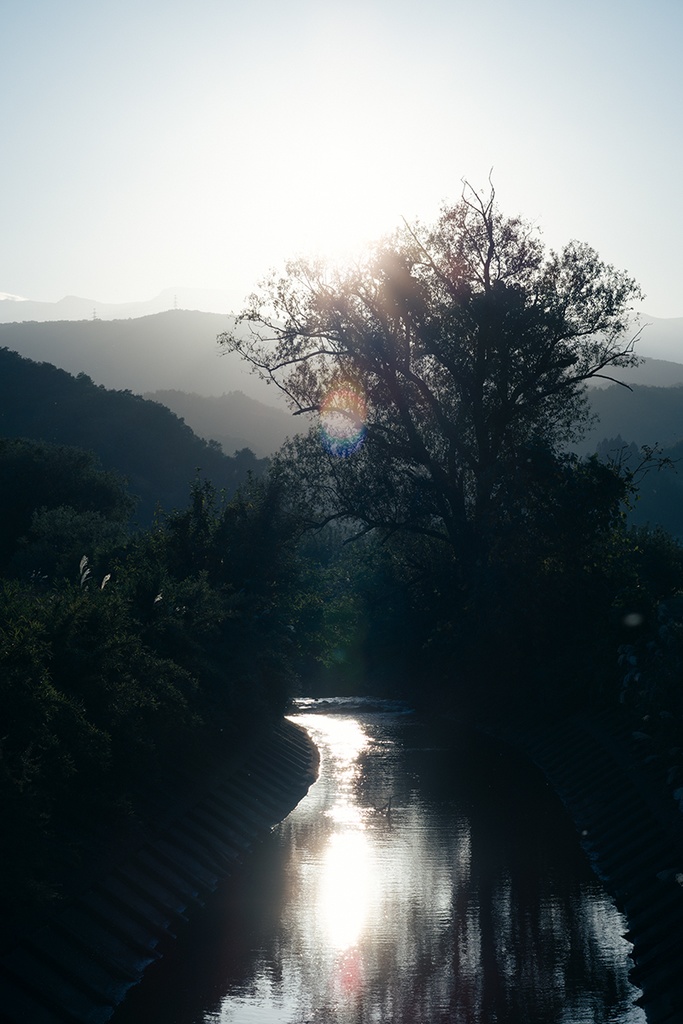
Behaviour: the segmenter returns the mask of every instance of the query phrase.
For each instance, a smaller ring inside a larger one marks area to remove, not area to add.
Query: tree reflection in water
[[[284,859],[285,890],[277,935],[266,938],[253,963],[251,978],[229,988],[219,1008],[204,1019],[213,1022],[363,1022],[505,1022],[509,1024],[636,1022],[646,1019],[631,1003],[638,993],[628,982],[628,945],[621,939],[625,923],[588,869],[562,811],[535,772],[481,738],[449,750],[413,719],[387,715],[299,714],[294,719],[309,730],[322,752],[321,777],[304,801],[276,831],[274,840]]]
[[[643,1024],[645,1015],[631,1004],[639,992],[628,983],[628,944],[621,938],[626,924],[591,873],[563,811],[538,774],[493,743],[473,736],[443,742],[412,716],[362,711],[354,715],[306,712],[293,717],[310,731],[322,754],[320,777],[302,802],[255,853],[238,877],[216,896],[209,918],[167,965],[161,963],[156,986],[131,1004],[132,1020],[163,1020],[165,1024],[436,1024]]]

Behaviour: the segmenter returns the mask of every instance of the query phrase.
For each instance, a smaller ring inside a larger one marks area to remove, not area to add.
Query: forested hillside
[[[74,374],[85,372],[98,383],[113,389],[129,389],[138,394],[161,389],[177,389],[207,395],[220,395],[227,391],[238,390],[267,403],[278,404],[277,394],[246,369],[238,358],[222,355],[216,343],[217,334],[233,326],[234,318],[226,315],[184,310],[170,310],[166,312],[132,319],[111,321],[97,320],[10,323],[0,325],[0,345],[31,359],[49,362]]]
[[[301,418],[294,419],[288,412],[251,398],[239,390],[218,396],[206,396],[178,390],[146,392],[144,398],[164,404],[177,415],[183,418],[200,437],[220,442],[226,455],[248,446],[257,456],[269,456],[275,453],[289,436],[304,430],[307,425]]]
[[[628,388],[615,384],[607,388],[590,390],[590,410],[599,417],[584,442],[578,446],[585,454],[595,450],[595,441],[619,435],[629,442],[633,442],[640,446],[645,444],[669,447],[683,440],[683,383],[664,386],[645,386],[641,384],[633,384]]]
[[[37,363],[0,348],[0,435],[6,438],[21,437],[76,447],[96,453],[104,469],[117,471],[126,478],[130,492],[140,500],[136,512],[139,523],[149,523],[158,504],[167,510],[183,507],[187,499],[188,487],[198,473],[231,495],[250,472],[261,473],[266,465],[246,449],[229,458],[218,447],[200,438],[165,406],[144,399],[127,391],[112,391],[96,385],[84,373],[76,377],[47,363]]]
[[[657,449],[665,461],[660,468],[651,467],[647,473],[638,477],[638,497],[629,513],[630,520],[637,525],[659,526],[683,539],[683,384],[665,387],[636,385],[625,387],[615,384],[607,388],[590,390],[590,409],[597,417],[586,437],[574,446],[575,450],[584,455],[598,452],[601,458],[624,462],[634,469],[643,459],[643,449]]]

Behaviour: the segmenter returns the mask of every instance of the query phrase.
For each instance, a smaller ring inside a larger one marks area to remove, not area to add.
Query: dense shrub
[[[151,789],[208,750],[229,749],[284,711],[305,649],[308,655],[314,638],[307,609],[318,602],[296,557],[297,525],[285,514],[276,478],[253,482],[229,502],[207,483],[195,483],[187,509],[158,517],[152,529],[124,540],[119,514],[129,506],[117,482],[71,451],[19,442],[5,447],[0,468],[27,466],[17,515],[5,490],[0,513],[14,527],[5,537],[4,579],[0,578],[0,695],[4,723],[0,733],[0,792],[4,811],[0,891],[6,906],[58,895],[62,867],[78,858],[82,835],[142,814]],[[51,507],[40,506],[56,465],[74,469],[69,488],[64,484]],[[103,498],[101,510],[79,501],[90,485]]]

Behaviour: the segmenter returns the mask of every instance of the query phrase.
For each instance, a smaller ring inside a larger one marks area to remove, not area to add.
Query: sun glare
[[[361,937],[368,917],[373,874],[373,865],[371,855],[371,845],[361,829],[347,826],[343,831],[333,834],[326,849],[320,887],[319,906],[330,946],[338,951],[344,951],[357,944]]]
[[[310,731],[315,742],[317,734],[328,759],[333,762],[332,773],[337,781],[335,799],[324,812],[332,824],[332,830],[322,851],[318,884],[314,895],[316,919],[330,949],[339,954],[350,950],[358,944],[369,919],[372,893],[378,884],[372,844],[366,832],[366,811],[357,801],[356,784],[360,772],[359,757],[368,747],[368,738],[357,720],[337,716],[306,715],[295,718]]]
[[[385,25],[363,9],[363,32],[359,32],[353,16],[321,6],[311,18],[300,48],[306,57],[289,70],[286,99],[277,92],[270,98],[275,110],[270,127],[269,144],[280,157],[276,182],[279,202],[274,214],[286,230],[290,248],[300,253],[319,253],[335,262],[353,258],[369,244],[397,226],[402,215],[413,216],[413,210],[404,208],[407,198],[415,202],[414,174],[424,175],[424,159],[417,146],[404,146],[397,165],[393,145],[405,135],[406,117],[416,115],[414,91],[409,80],[395,79],[395,54],[387,44]],[[297,111],[304,134],[292,135],[292,105]],[[422,109],[420,116],[423,124],[431,115]],[[392,82],[391,103],[387,96],[387,82]]]

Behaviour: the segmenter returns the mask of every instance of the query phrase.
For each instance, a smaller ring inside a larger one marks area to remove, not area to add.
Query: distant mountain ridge
[[[258,456],[273,455],[285,438],[306,429],[307,424],[289,413],[279,390],[249,372],[237,355],[222,355],[216,336],[236,325],[234,316],[178,309],[125,320],[91,320],[0,324],[0,347],[40,363],[50,363],[73,375],[84,374],[96,383],[87,382],[92,390],[133,391],[116,402],[122,417],[137,419],[145,403],[139,394],[165,406],[164,415],[184,418],[183,430],[220,444],[227,456],[248,447]],[[683,355],[683,320],[653,322],[636,349],[647,357],[637,368],[609,370],[608,376],[630,385],[631,390],[608,381],[595,381],[588,398],[601,419],[578,449],[584,455],[596,450],[604,439],[638,445],[660,443],[675,457],[680,459],[683,434],[683,363],[663,358],[659,354]],[[666,526],[683,538],[683,473],[649,474],[638,509],[641,521],[660,522],[664,501],[668,510]],[[45,439],[87,445],[87,432],[80,434],[40,434]],[[81,405],[70,400],[74,423],[81,417],[83,399],[91,400],[90,392],[79,391]],[[24,396],[9,389],[2,400],[19,410]],[[161,450],[157,457],[164,463],[173,458],[173,451]],[[195,461],[192,466],[207,465],[204,448]],[[142,481],[144,474],[137,470],[133,475]],[[138,446],[133,437],[125,443]],[[0,406],[0,416],[8,411]],[[216,454],[224,457],[216,444]]]
[[[126,320],[101,320],[30,322],[0,324],[0,345],[36,361],[47,361],[73,374],[86,373],[98,384],[112,389],[127,389],[139,394],[161,390],[179,390],[207,396],[219,396],[228,391],[239,391],[266,404],[285,409],[278,389],[267,385],[250,371],[236,354],[223,354],[217,342],[217,335],[233,328],[236,319],[229,315],[177,309]]]
[[[135,318],[176,309],[192,310],[225,314],[232,312],[241,305],[244,297],[227,290],[176,287],[165,289],[152,299],[143,301],[123,303],[109,303],[87,298],[69,295],[56,302],[44,302],[27,299],[23,297],[0,292],[0,323],[24,322],[29,321],[42,322],[68,320],[73,321],[100,319],[105,320]]]
[[[56,302],[42,302],[0,291],[0,324],[14,323],[94,320],[122,320],[147,316],[174,310],[213,313],[227,315],[236,313],[244,307],[245,295],[233,289],[199,288],[177,286],[164,289],[149,300],[122,303],[111,303],[92,298],[68,295]],[[683,362],[683,317],[663,318],[641,313],[638,323],[634,325],[634,331],[641,329],[636,349],[644,357]]]
[[[201,395],[176,390],[145,393],[144,398],[164,405],[186,422],[197,435],[205,439],[219,442],[227,455],[248,446],[258,457],[273,455],[290,435],[307,430],[307,423],[301,418],[295,418],[285,411],[272,407],[247,396],[241,391],[226,393],[218,397]]]
[[[97,383],[110,388],[129,389],[139,394],[161,391],[178,391],[219,397],[226,392],[239,391],[265,404],[284,409],[285,404],[278,389],[263,382],[234,354],[222,355],[216,340],[219,334],[234,327],[235,317],[229,314],[182,309],[169,310],[114,320],[100,319],[0,322],[0,345],[36,360],[46,360],[72,373],[86,372]],[[666,386],[683,382],[683,318],[665,320],[643,317],[643,331],[635,349],[646,361],[636,368],[608,370],[608,375],[619,381],[650,386]],[[25,301],[0,300],[0,313],[4,303],[13,308],[25,308]],[[611,381],[596,379],[593,385],[606,388]]]
[[[640,447],[644,445],[670,447],[683,441],[683,379],[678,375],[665,386],[648,386],[633,384],[630,389],[613,384],[609,388],[592,390],[589,394],[590,408],[599,419],[591,427],[585,438],[577,448],[582,454],[594,453],[597,444],[605,438],[613,438],[619,435],[626,441],[635,443]],[[678,364],[664,364],[674,366]]]
[[[617,367],[606,369],[604,376],[592,379],[589,386],[591,391],[609,390],[616,383],[631,386],[664,387],[675,386],[683,383],[683,363],[656,358],[646,357],[638,366],[626,368]],[[680,356],[683,360],[683,351]]]

